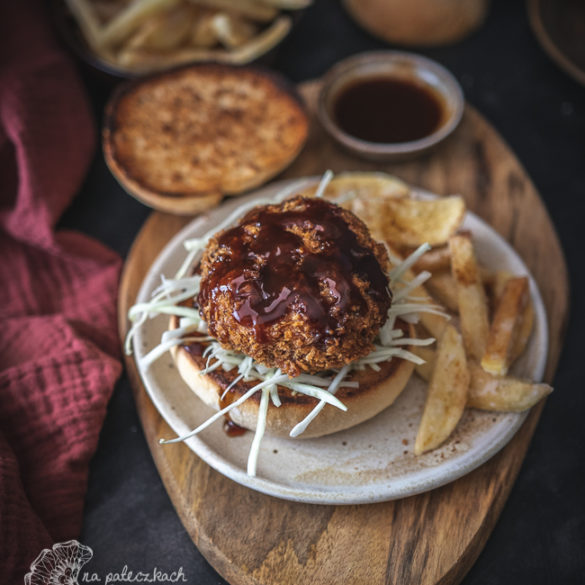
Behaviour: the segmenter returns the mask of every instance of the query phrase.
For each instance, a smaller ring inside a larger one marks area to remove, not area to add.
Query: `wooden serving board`
[[[327,506],[295,503],[270,497],[241,486],[215,472],[184,445],[160,446],[157,438],[173,434],[153,406],[142,385],[132,357],[126,363],[146,437],[162,479],[184,525],[201,552],[223,577],[234,585],[362,584],[441,585],[458,583],[468,571],[489,536],[512,487],[542,409],[542,404],[533,410],[516,436],[501,452],[472,473],[448,485],[425,494],[386,503],[355,506]],[[473,108],[467,107],[460,128],[430,156],[398,164],[367,163],[341,151],[322,131],[314,115],[319,82],[304,83],[300,89],[313,116],[311,135],[305,149],[283,178],[322,174],[326,170],[383,170],[439,194],[462,193],[469,208],[493,226],[522,256],[539,285],[548,314],[550,346],[545,378],[551,382],[557,364],[568,313],[568,287],[566,269],[560,245],[544,206],[522,166],[496,132]],[[157,212],[152,214],[139,234],[128,257],[121,284],[119,301],[120,333],[123,338],[127,328],[126,314],[150,265],[168,240],[190,220]]]

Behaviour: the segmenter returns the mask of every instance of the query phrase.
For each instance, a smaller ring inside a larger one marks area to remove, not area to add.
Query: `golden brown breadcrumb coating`
[[[391,300],[387,275],[389,260],[385,247],[372,239],[365,224],[349,211],[322,199],[296,197],[283,203],[254,208],[234,227],[217,234],[209,243],[201,262],[201,290],[197,301],[211,334],[226,348],[242,352],[269,367],[277,367],[290,376],[305,372],[313,373],[339,367],[371,352],[373,340],[386,319]]]

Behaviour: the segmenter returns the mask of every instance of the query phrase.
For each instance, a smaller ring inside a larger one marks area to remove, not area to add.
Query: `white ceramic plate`
[[[256,478],[246,475],[246,464],[253,433],[249,432],[239,437],[228,437],[219,420],[200,434],[187,441],[188,446],[208,464],[224,475],[245,486],[277,497],[310,503],[335,504],[352,504],[378,502],[414,495],[448,483],[475,469],[498,451],[510,440],[525,418],[524,414],[498,414],[467,410],[453,435],[443,447],[422,456],[413,456],[413,447],[424,402],[424,384],[415,375],[394,405],[369,421],[351,429],[318,439],[280,439],[265,437],[262,442]],[[159,412],[178,435],[185,434],[213,414],[182,381],[168,353],[146,370],[139,368],[146,389]],[[151,291],[160,283],[160,275],[173,276],[185,257],[183,240],[199,236],[211,229],[242,203],[254,198],[271,197],[285,186],[294,190],[317,180],[313,178],[271,185],[245,198],[234,199],[190,223],[168,243],[152,266],[139,292],[137,302],[149,300]],[[514,250],[491,228],[476,216],[468,212],[463,227],[472,229],[480,261],[487,266],[507,270],[516,274],[528,274],[528,270]],[[545,310],[535,283],[531,277],[531,290],[536,314],[534,331],[526,351],[512,371],[516,375],[541,381],[547,354],[547,330]],[[158,343],[169,321],[164,317],[157,317],[144,325],[135,337],[135,356],[140,358]],[[159,449],[174,449],[174,445],[160,445]],[[419,191],[421,197],[430,196]]]

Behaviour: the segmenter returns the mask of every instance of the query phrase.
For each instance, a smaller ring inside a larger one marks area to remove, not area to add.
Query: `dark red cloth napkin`
[[[1,583],[22,583],[29,566],[44,547],[79,536],[81,525],[89,462],[96,448],[109,397],[121,369],[117,336],[115,300],[120,266],[119,256],[82,234],[53,230],[56,222],[80,186],[95,147],[95,131],[84,92],[66,55],[56,46],[42,2],[33,0],[0,3],[0,579]]]

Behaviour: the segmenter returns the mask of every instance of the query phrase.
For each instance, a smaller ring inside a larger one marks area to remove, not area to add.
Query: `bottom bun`
[[[363,369],[354,371],[345,379],[359,382],[359,388],[340,387],[335,394],[347,408],[345,412],[328,404],[298,438],[314,438],[350,428],[373,417],[392,404],[404,389],[413,372],[414,363],[400,358],[395,358],[390,361],[379,363],[380,371],[375,371],[367,366]],[[205,344],[191,344],[174,347],[171,352],[180,375],[187,384],[204,403],[216,410],[220,410],[220,396],[238,374],[236,369],[227,372],[220,368],[206,374],[201,374],[207,360],[201,356]],[[282,404],[278,408],[270,401],[267,415],[266,434],[288,438],[290,430],[310,413],[320,400],[302,394],[294,393],[289,389],[279,385],[278,392]],[[253,431],[257,424],[261,392],[259,391],[250,398],[229,412],[230,419],[237,425]],[[259,381],[236,383],[221,401],[221,409],[236,400]],[[413,327],[400,323],[408,337],[414,337]],[[175,328],[177,323],[173,317],[170,328]]]

